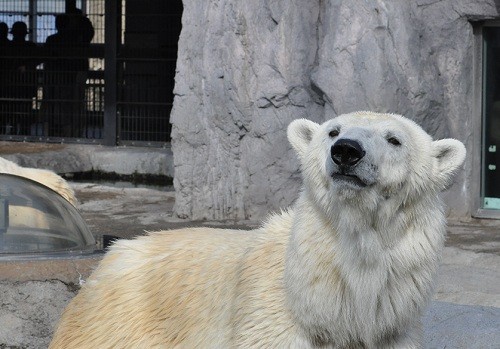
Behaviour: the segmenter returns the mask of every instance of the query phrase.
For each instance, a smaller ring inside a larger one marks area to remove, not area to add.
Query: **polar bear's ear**
[[[435,160],[434,174],[434,178],[439,190],[445,190],[452,182],[452,177],[465,160],[466,150],[462,142],[454,139],[443,139],[432,142],[432,153]]]
[[[287,132],[288,139],[291,144],[300,157],[304,155],[308,145],[312,139],[315,132],[319,127],[319,124],[309,120],[305,119],[298,119],[291,122],[288,127]]]

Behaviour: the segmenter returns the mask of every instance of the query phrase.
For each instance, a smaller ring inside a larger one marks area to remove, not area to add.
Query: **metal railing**
[[[66,0],[66,7],[62,8],[60,1],[41,0],[0,1],[0,22],[4,22],[10,30],[7,39],[2,41],[2,28],[0,23],[0,140],[23,140],[27,141],[99,143],[161,146],[170,141],[170,128],[169,117],[172,106],[177,43],[180,30],[181,0],[165,2],[161,0],[150,0],[147,7],[139,0],[119,0],[115,1],[93,0]]]

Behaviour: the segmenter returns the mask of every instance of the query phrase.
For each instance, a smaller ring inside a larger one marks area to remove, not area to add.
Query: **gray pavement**
[[[500,337],[499,333],[500,325],[500,309],[495,307],[472,306],[468,306],[438,301],[434,301],[426,313],[424,320],[424,328],[426,348],[433,349],[498,349],[500,346]]]

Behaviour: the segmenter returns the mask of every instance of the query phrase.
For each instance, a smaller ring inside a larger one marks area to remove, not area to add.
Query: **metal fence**
[[[0,140],[8,140],[86,142],[113,144],[163,145],[170,140],[170,128],[169,117],[172,104],[177,42],[181,27],[182,1],[138,0],[1,0],[0,5],[0,127]]]

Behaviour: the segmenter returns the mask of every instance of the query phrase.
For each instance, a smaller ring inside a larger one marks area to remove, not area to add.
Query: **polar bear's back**
[[[64,179],[52,171],[42,169],[28,168],[22,167],[13,162],[0,157],[0,173],[5,173],[24,177],[49,187],[67,200],[74,206],[76,206],[77,202],[74,191]]]
[[[244,244],[235,244],[230,241],[232,236],[220,230],[204,229],[185,229],[168,232],[159,232],[128,241],[124,240],[116,243],[74,299],[63,315],[60,326],[51,344],[54,348],[73,347],[114,347],[120,340],[132,347],[152,347],[161,345],[172,347],[185,341],[189,335],[198,332],[201,338],[214,335],[214,333],[206,333],[209,326],[214,328],[221,319],[210,319],[211,314],[221,315],[221,309],[215,309],[231,301],[226,297],[234,292],[234,266],[241,257]],[[243,232],[234,232],[240,240],[249,240],[250,234]]]
[[[231,330],[236,322],[241,332],[245,332],[245,322],[256,324],[250,316],[260,316],[271,321],[276,309],[284,300],[282,284],[278,279],[282,277],[284,252],[287,232],[270,232],[263,228],[253,231],[242,231],[201,228],[152,233],[134,240],[123,240],[116,243],[77,295],[66,309],[52,342],[50,348],[140,347],[193,348],[218,343],[215,347],[229,347],[237,341],[244,341],[245,333],[235,333]],[[262,328],[272,328],[261,320]],[[257,309],[252,309],[251,304],[256,304]],[[267,283],[278,286],[269,287]],[[277,243],[277,239],[285,241]]]

